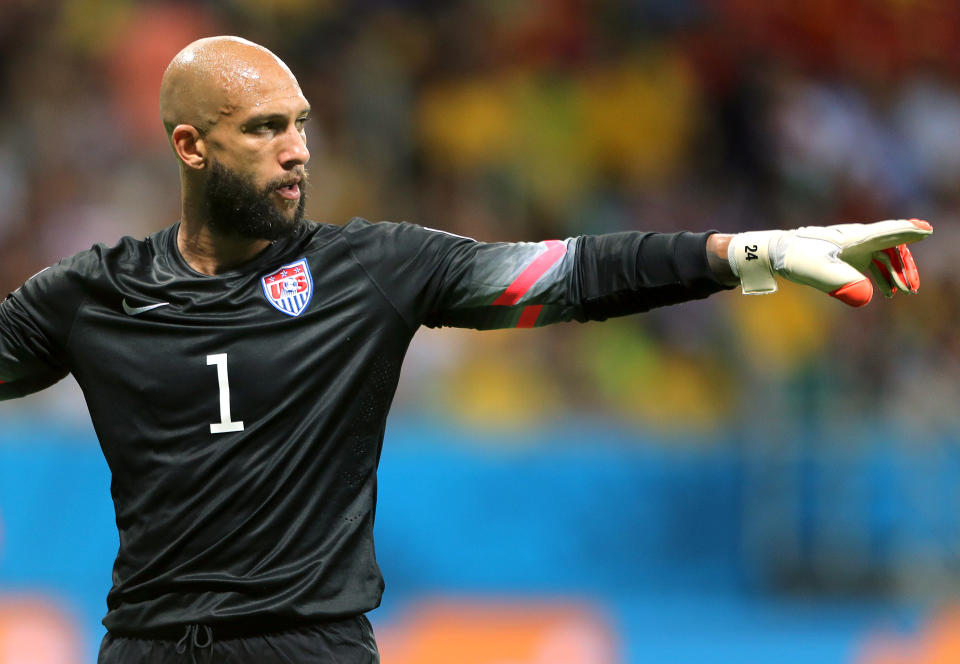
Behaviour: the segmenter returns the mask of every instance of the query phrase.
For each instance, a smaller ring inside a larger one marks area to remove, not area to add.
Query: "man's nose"
[[[291,127],[287,134],[287,139],[282,150],[278,156],[281,163],[287,169],[300,165],[305,165],[309,160],[310,154],[306,146],[305,138],[296,127]]]

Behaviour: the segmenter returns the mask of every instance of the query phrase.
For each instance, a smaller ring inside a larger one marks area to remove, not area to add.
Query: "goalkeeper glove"
[[[919,275],[914,259],[906,244],[921,240],[933,232],[932,226],[924,220],[890,220],[867,224],[844,224],[821,227],[813,226],[784,231],[777,230],[740,233],[733,236],[728,248],[728,260],[735,275],[740,279],[744,294],[772,293],[777,290],[776,274],[795,282],[815,287],[849,305],[857,307],[867,304],[872,297],[873,287],[866,274],[871,274],[884,295],[890,297],[898,290],[915,293],[919,286]]]

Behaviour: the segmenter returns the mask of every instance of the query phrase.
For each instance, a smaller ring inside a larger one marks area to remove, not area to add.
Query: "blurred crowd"
[[[421,330],[410,350],[395,411],[428,413],[486,427],[523,427],[580,415],[612,419],[665,434],[723,437],[773,422],[816,427],[877,417],[941,432],[957,427],[960,398],[960,287],[949,252],[960,232],[960,5],[950,0],[808,0],[802,3],[759,0],[243,0],[192,2],[131,0],[4,0],[0,5],[0,288],[7,293],[40,268],[93,244],[146,234],[175,222],[179,213],[177,168],[158,116],[158,84],[167,61],[192,38],[233,33],[266,45],[291,66],[311,103],[308,217],[340,225],[351,218],[406,220],[488,241],[524,241],[624,230],[741,230],[912,217],[931,220],[937,234],[914,250],[923,276],[920,296],[876,300],[860,312],[788,283],[776,296],[746,298],[736,293],[597,325],[566,324],[535,331]]]

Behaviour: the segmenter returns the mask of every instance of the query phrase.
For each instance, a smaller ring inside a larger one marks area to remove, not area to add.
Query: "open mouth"
[[[300,198],[300,191],[299,182],[293,182],[288,184],[282,185],[276,189],[280,196],[289,200],[295,200]]]

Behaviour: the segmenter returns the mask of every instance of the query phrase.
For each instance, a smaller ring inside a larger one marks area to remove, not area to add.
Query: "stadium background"
[[[914,216],[932,220],[937,236],[915,249],[923,279],[921,294],[854,311],[816,293],[786,286],[775,298],[743,298],[736,293],[606,324],[488,333],[422,330],[411,348],[388,431],[381,469],[378,552],[388,585],[384,606],[372,614],[389,664],[449,662],[452,638],[464,664],[601,664],[645,662],[936,664],[960,661],[958,374],[958,283],[953,263],[960,209],[960,6],[949,0],[530,0],[526,1],[240,0],[174,3],[130,0],[3,0],[0,4],[0,290],[6,293],[42,267],[92,244],[159,229],[178,218],[177,171],[157,118],[157,87],[163,68],[178,48],[201,35],[238,34],[269,46],[292,67],[312,105],[309,217],[341,224],[352,216],[411,221],[486,240],[533,240],[615,230],[738,230]],[[71,664],[94,662],[116,541],[106,471],[76,386],[69,380],[39,396],[0,405],[0,664]]]

